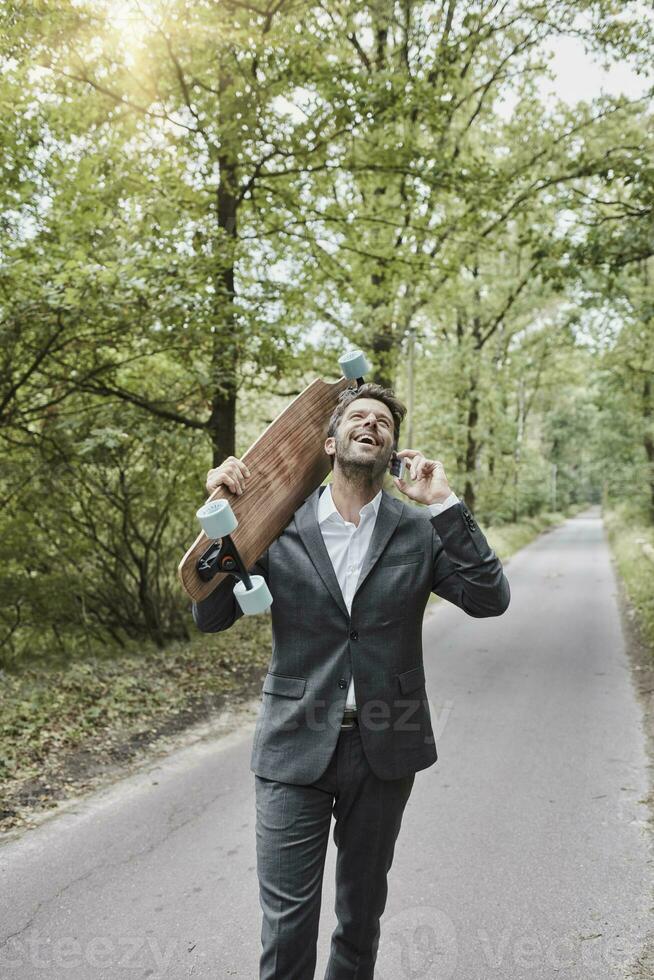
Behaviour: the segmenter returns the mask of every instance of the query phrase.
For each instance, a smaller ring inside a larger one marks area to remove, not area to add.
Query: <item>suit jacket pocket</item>
[[[268,672],[264,681],[263,688],[264,693],[279,695],[291,698],[301,698],[304,693],[306,685],[306,679],[294,677]]]
[[[423,550],[393,554],[389,554],[381,558],[379,562],[380,566],[391,566],[417,563],[424,558],[425,554]]]
[[[420,665],[416,667],[397,675],[402,693],[406,694],[422,686],[425,682],[424,668]]]

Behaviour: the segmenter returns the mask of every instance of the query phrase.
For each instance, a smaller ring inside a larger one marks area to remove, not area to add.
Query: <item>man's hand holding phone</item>
[[[409,483],[400,476],[394,474],[394,481],[399,490],[411,499],[424,504],[443,503],[452,492],[441,461],[428,459],[418,451],[410,449],[405,449],[397,452],[391,462],[391,472],[393,472],[393,465],[394,459],[405,461],[408,468],[408,474],[413,482]]]

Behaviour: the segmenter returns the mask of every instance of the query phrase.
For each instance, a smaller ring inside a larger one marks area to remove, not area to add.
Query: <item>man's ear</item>
[[[325,452],[330,456],[335,456],[335,438],[332,436],[326,438],[324,445]]]

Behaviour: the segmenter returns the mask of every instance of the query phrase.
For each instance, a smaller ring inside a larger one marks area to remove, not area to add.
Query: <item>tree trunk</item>
[[[519,382],[518,393],[517,416],[517,429],[515,446],[514,451],[514,474],[512,521],[517,522],[519,515],[519,476],[521,456],[521,448],[524,430],[524,412],[525,408],[524,387],[524,383],[521,378]]]
[[[394,385],[395,365],[395,339],[391,325],[384,315],[384,322],[379,325],[375,325],[371,340],[371,352],[374,362],[372,381],[386,388],[390,388]],[[387,305],[387,288],[385,271],[382,267],[382,271],[375,271],[371,273],[370,280],[374,289],[373,296],[376,294],[378,298],[372,302],[373,321],[377,310]],[[382,197],[386,191],[386,186],[379,186],[375,188],[374,195],[376,199]]]
[[[386,388],[392,388],[394,383],[394,338],[390,326],[385,326],[380,330],[376,331],[373,335],[371,345],[371,352],[373,356],[375,365],[372,380]]]
[[[465,469],[464,500],[469,510],[474,512],[476,502],[475,477],[477,465],[478,445],[477,427],[479,416],[478,367],[475,359],[472,366],[467,393],[466,442],[464,465]],[[478,312],[472,319],[472,336],[476,339],[472,357],[476,358],[481,356],[481,319]],[[474,292],[477,309],[480,305],[480,296],[477,286]],[[473,276],[477,279],[479,272],[476,264],[473,269]],[[463,326],[458,324],[458,334]]]
[[[652,431],[652,418],[651,379],[647,374],[644,381],[643,400],[643,412],[645,424],[643,441],[648,465],[647,475],[649,495],[649,514],[650,520],[654,525],[654,435]]]
[[[476,469],[478,446],[476,431],[478,419],[478,402],[477,379],[472,377],[468,393],[468,404],[465,467],[464,500],[469,510],[474,513],[476,498],[474,482],[474,476]]]
[[[214,467],[220,465],[227,456],[235,454],[237,371],[239,360],[239,343],[235,304],[235,252],[237,237],[237,168],[234,154],[223,154],[218,156],[219,172],[219,186],[217,192],[217,211],[220,233],[218,238],[220,253],[217,257],[219,267],[216,273],[216,319],[213,346],[212,376],[214,385],[211,411],[208,426],[211,435]],[[231,84],[230,75],[223,73],[220,79],[220,115],[227,115],[225,104],[226,92]]]
[[[148,636],[154,643],[158,649],[163,649],[165,645],[158,608],[151,594],[147,562],[143,562],[139,567],[139,602]]]

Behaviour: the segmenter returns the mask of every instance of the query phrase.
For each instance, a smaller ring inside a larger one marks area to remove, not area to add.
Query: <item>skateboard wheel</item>
[[[244,614],[249,615],[256,614],[264,611],[269,608],[273,600],[265,580],[262,576],[256,575],[250,576],[252,584],[252,588],[248,590],[242,581],[238,581],[234,587],[234,594]]]
[[[344,353],[339,359],[339,364],[345,378],[350,379],[359,379],[370,373],[370,366],[363,352],[359,350],[354,350]]]
[[[227,500],[222,499],[207,502],[196,512],[196,516],[208,538],[215,541],[232,533],[237,528],[238,522]]]

